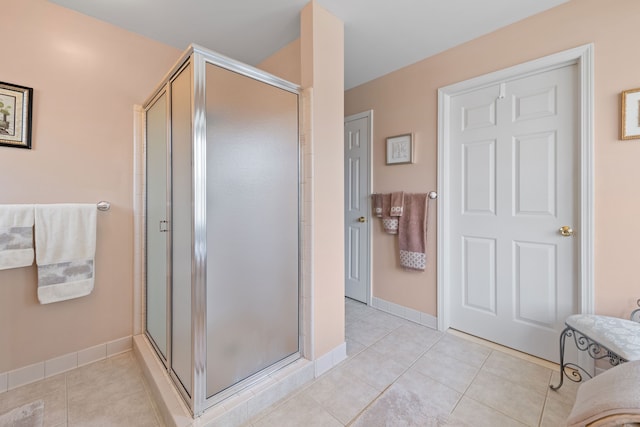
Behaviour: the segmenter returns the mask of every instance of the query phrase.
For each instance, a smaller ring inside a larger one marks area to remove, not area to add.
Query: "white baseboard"
[[[437,329],[437,317],[397,304],[373,296],[372,301],[372,307],[419,324],[433,329]]]
[[[108,358],[129,350],[132,348],[132,336],[125,337],[75,352],[60,356],[10,371],[0,373],[0,394],[7,391],[68,371],[84,365]]]
[[[322,356],[321,356],[314,361],[315,373],[316,378],[329,370],[334,367],[347,358],[346,346],[346,342],[344,342],[332,350]]]

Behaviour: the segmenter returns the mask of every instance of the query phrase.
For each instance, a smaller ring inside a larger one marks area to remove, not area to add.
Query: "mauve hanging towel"
[[[390,207],[390,216],[394,217],[398,217],[402,216],[404,207],[404,192],[391,192]]]
[[[424,271],[426,267],[426,223],[427,225],[428,198],[426,193],[421,193],[417,194],[404,194],[404,212],[399,218],[398,234],[400,254],[400,263],[403,268],[413,270]]]
[[[391,194],[382,194],[382,222],[384,231],[388,234],[398,234],[398,226],[399,224],[398,217],[394,217],[390,216]]]
[[[41,304],[56,302],[86,296],[92,292],[94,285],[94,263],[96,243],[96,214],[97,210],[95,204],[51,204],[51,205],[35,205],[35,226],[36,260],[38,268],[38,298]]]
[[[377,193],[373,193],[375,194],[372,194],[373,203],[373,207],[374,213],[376,217],[382,218],[382,210],[383,212],[382,203],[382,194]]]

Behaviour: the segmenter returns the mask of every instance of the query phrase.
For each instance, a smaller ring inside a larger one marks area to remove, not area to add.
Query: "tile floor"
[[[568,382],[557,393],[549,389],[550,382],[556,383],[559,374],[547,362],[539,363],[499,350],[497,346],[483,345],[450,333],[442,333],[396,317],[347,299],[346,304],[346,332],[348,359],[284,401],[261,413],[246,425],[251,427],[284,426],[351,426],[355,427],[400,426],[471,426],[475,427],[540,426],[556,427],[563,426],[574,402],[577,384]]]
[[[0,394],[0,415],[15,408],[42,399],[44,403],[44,427],[80,426],[95,427],[117,426],[154,427],[163,425],[156,414],[155,406],[151,399],[133,352],[128,352],[97,362]]]
[[[559,392],[549,391],[548,384],[557,379],[557,372],[548,367],[450,333],[442,333],[346,299],[346,332],[348,359],[284,400],[272,406],[245,424],[246,427],[351,426],[355,427],[398,426],[471,426],[475,427],[540,426],[558,427],[563,425],[573,403],[577,386],[567,381]],[[0,394],[0,414],[22,405],[41,399],[45,400],[45,426],[162,426],[133,353],[128,352],[123,354]]]

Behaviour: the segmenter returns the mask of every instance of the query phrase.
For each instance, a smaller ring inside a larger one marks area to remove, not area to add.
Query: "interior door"
[[[345,140],[345,262],[345,296],[368,304],[369,286],[369,214],[371,204],[369,200],[369,155],[371,120],[371,114],[346,117],[345,122],[344,134]]]
[[[571,65],[482,88],[453,97],[450,106],[451,176],[451,217],[450,327],[553,361],[558,360],[558,339],[565,317],[576,311],[579,234],[577,157],[579,136],[576,129],[579,111],[577,65]],[[563,225],[571,229],[561,233]]]

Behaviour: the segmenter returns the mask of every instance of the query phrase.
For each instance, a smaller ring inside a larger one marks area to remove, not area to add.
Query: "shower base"
[[[198,418],[194,419],[172,382],[166,370],[156,355],[145,335],[138,335],[133,337],[133,348],[151,392],[159,413],[168,427],[181,427],[196,426],[201,427],[221,425],[239,426],[245,423],[272,405],[283,399],[314,379],[314,364],[309,360],[301,358],[294,362],[269,375],[208,409]]]

